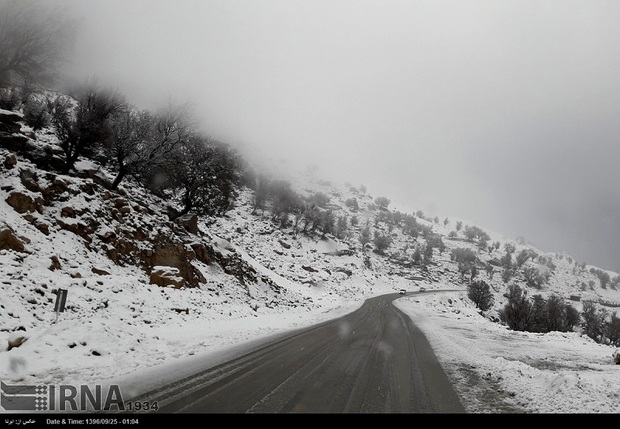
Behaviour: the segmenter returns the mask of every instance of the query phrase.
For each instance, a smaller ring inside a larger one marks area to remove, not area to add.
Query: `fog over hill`
[[[548,1],[525,4],[517,0],[498,3],[445,1],[388,2],[339,0],[308,2],[269,0],[257,2],[200,1],[72,1],[52,0],[78,16],[82,28],[68,72],[74,76],[95,76],[116,85],[134,101],[150,107],[168,97],[193,100],[207,131],[228,141],[257,145],[279,157],[302,159],[319,165],[342,180],[365,184],[378,193],[389,194],[402,210],[421,210],[432,215],[461,217],[516,238],[521,235],[547,251],[567,251],[579,260],[619,271],[620,190],[616,161],[620,156],[617,143],[620,94],[617,80],[620,64],[615,53],[620,47],[619,5],[612,2]]]
[[[39,168],[30,160],[58,151],[54,136],[44,129],[18,153],[1,147],[0,234],[0,292],[3,298],[0,307],[0,379],[10,384],[119,385],[126,400],[235,355],[239,347],[268,339],[272,335],[335,318],[359,307],[367,297],[405,290],[413,295],[400,298],[395,304],[411,317],[428,338],[468,412],[618,413],[616,346],[590,338],[585,324],[559,331],[530,332],[509,328],[502,319],[511,285],[582,314],[591,303],[596,311],[612,311],[620,305],[619,274],[610,272],[610,281],[604,286],[595,267],[579,265],[570,255],[548,253],[488,232],[488,247],[481,248],[485,233],[455,219],[405,218],[395,210],[380,208],[385,200],[370,195],[362,186],[325,181],[312,170],[272,176],[275,183],[289,183],[293,192],[321,206],[309,214],[332,213],[334,220],[347,219],[341,231],[339,220],[327,234],[325,216],[302,218],[276,210],[271,198],[257,207],[257,190],[242,187],[233,209],[223,216],[194,218],[194,222],[169,222],[165,202],[129,180],[116,191],[108,189],[112,173],[91,160],[81,160],[70,176]],[[482,311],[467,292],[473,278],[487,284],[494,299],[490,308]],[[528,254],[527,260],[506,279],[501,267],[509,250],[514,255]],[[56,316],[54,308],[59,289],[68,290],[67,309]],[[257,175],[273,173],[274,169],[255,154],[253,166]],[[375,234],[363,239],[367,224],[379,236],[390,237],[385,248]],[[475,267],[459,262],[463,255],[475,255]],[[469,230],[482,238],[466,239]],[[2,136],[1,146],[14,144]],[[21,131],[32,136],[32,131],[25,127]]]

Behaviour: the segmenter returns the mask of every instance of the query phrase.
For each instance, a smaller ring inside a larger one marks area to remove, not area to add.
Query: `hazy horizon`
[[[42,3],[67,7],[82,24],[68,71],[73,78],[95,77],[118,88],[134,103],[151,108],[170,99],[192,102],[205,130],[232,144],[256,146],[278,158],[288,158],[319,166],[326,176],[367,186],[372,195],[386,195],[400,211],[421,210],[431,216],[463,218],[513,239],[520,235],[546,252],[565,251],[581,262],[620,272],[620,172],[617,167],[620,156],[620,82],[620,3],[609,1],[371,1],[357,0],[277,1],[49,0]]]

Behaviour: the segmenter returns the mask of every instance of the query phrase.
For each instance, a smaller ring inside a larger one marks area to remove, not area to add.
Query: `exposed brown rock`
[[[36,172],[29,169],[20,169],[19,174],[21,183],[23,184],[25,188],[33,192],[41,192],[41,189],[38,184],[38,180]]]
[[[90,243],[92,240],[91,235],[93,231],[93,228],[87,225],[81,221],[73,222],[66,222],[61,219],[56,219],[57,224],[63,229],[71,232],[81,237],[85,240]]]
[[[187,231],[195,235],[199,234],[198,233],[198,219],[196,214],[187,214],[177,218],[176,222],[180,225]]]
[[[161,286],[172,286],[178,288],[182,287],[184,284],[184,279],[179,275],[179,271],[176,267],[160,266],[155,266],[152,270],[150,274],[150,283]]]
[[[190,246],[194,252],[196,259],[206,264],[210,264],[212,259],[210,255],[211,253],[207,247],[202,243],[198,242],[190,243]]]
[[[116,233],[113,230],[109,229],[105,229],[100,231],[99,232],[98,230],[97,235],[101,240],[106,241],[107,241],[115,237],[116,237]]]
[[[49,224],[46,223],[42,221],[39,221],[35,220],[34,225],[37,229],[47,236],[48,235],[50,234],[49,228]]]
[[[55,255],[52,255],[50,258],[51,262],[52,262],[49,268],[48,269],[52,271],[59,270],[62,268],[59,258]]]
[[[75,210],[71,207],[70,207],[66,206],[68,207],[63,207],[61,210],[61,215],[62,217],[66,217],[75,218],[76,214],[75,215]]]
[[[7,197],[6,201],[13,209],[19,213],[23,214],[23,213],[35,211],[35,202],[33,198],[28,195],[18,191],[14,191]]]
[[[8,341],[8,346],[7,351],[9,351],[22,345],[27,339],[25,336],[19,336],[14,338],[10,338]]]
[[[22,240],[18,237],[15,234],[11,227],[4,223],[0,223],[0,249],[7,249],[19,252],[25,252],[25,246]]]
[[[136,205],[133,209],[142,214],[149,214],[150,212],[150,210],[148,208],[141,205]]]
[[[5,168],[10,169],[14,167],[17,163],[17,159],[15,155],[14,154],[10,154],[6,156],[4,162],[4,166]]]
[[[196,254],[195,252],[190,245],[185,245],[185,252],[186,250],[185,256],[188,261],[192,261],[192,260],[196,259]]]
[[[69,186],[66,181],[59,177],[55,177],[52,182],[51,189],[59,193],[61,193],[65,192],[69,190]]]
[[[105,270],[94,267],[92,267],[91,270],[94,274],[101,275],[110,275],[110,272],[109,272]]]
[[[122,207],[129,206],[129,205],[128,201],[124,198],[120,197],[118,197],[113,200],[112,201],[112,202],[117,209],[119,209]]]
[[[111,189],[112,185],[112,184],[108,178],[106,177],[104,173],[99,170],[88,170],[87,173],[89,178],[90,178],[97,184],[107,189]]]

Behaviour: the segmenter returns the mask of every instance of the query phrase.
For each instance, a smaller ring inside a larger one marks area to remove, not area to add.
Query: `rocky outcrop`
[[[171,286],[177,288],[179,288],[183,286],[185,282],[184,278],[179,275],[179,271],[176,267],[162,266],[156,266],[151,270],[150,277],[150,283],[160,286]]]
[[[190,214],[192,213],[181,216],[175,221],[181,226],[188,232],[195,235],[198,235],[198,218],[196,214]]]
[[[106,176],[103,172],[97,169],[90,169],[85,171],[86,177],[91,179],[95,183],[101,186],[106,189],[112,189],[112,183]]]
[[[178,276],[182,278],[191,287],[197,287],[200,283],[204,283],[206,280],[200,271],[191,262],[185,244],[174,240],[167,236],[160,235],[156,237],[151,248],[146,251],[141,253],[141,259],[146,267],[152,269],[157,266],[163,266],[172,267],[178,270]]]
[[[24,135],[20,134],[12,134],[0,132],[0,146],[17,153],[24,153],[30,149],[34,150],[36,148],[34,146],[30,145],[29,138]]]
[[[19,347],[27,340],[27,336],[15,336],[8,339],[8,344],[7,351],[10,351],[15,348]]]
[[[4,166],[6,169],[10,169],[14,167],[17,163],[17,159],[15,155],[14,154],[10,154],[6,156],[4,160]]]
[[[260,274],[256,269],[247,262],[235,251],[230,251],[223,253],[213,249],[213,260],[221,266],[224,272],[234,277],[244,285],[261,282],[269,285],[276,293],[280,293],[280,287],[268,277]]]
[[[89,223],[85,223],[84,221],[80,220],[70,220],[56,219],[57,225],[62,229],[73,233],[83,238],[87,242],[92,242],[92,235],[97,229],[99,225],[98,222],[91,218]]]
[[[25,193],[19,191],[11,192],[5,201],[18,213],[23,214],[29,212],[33,212],[40,208],[40,201],[37,201],[29,195]]]
[[[195,259],[208,265],[215,259],[213,257],[214,253],[212,248],[207,246],[201,242],[192,242],[187,245],[192,249],[194,253]]]
[[[30,133],[23,133],[22,128],[23,116],[19,113],[4,110],[0,109],[0,146],[22,156],[31,161],[38,167],[47,170],[61,170],[65,167],[64,154],[62,149],[56,145],[45,144],[34,142],[35,135]]]
[[[27,189],[32,192],[41,192],[41,187],[39,186],[38,179],[39,181],[36,171],[32,170],[28,168],[20,168],[19,173],[20,180],[23,186]]]
[[[62,267],[59,259],[58,256],[54,255],[50,256],[51,264],[48,268],[50,271],[60,270]]]
[[[25,252],[25,246],[23,241],[18,237],[10,226],[3,222],[0,225],[0,249],[7,249],[12,250],[18,252]]]
[[[21,132],[21,124],[19,123],[23,121],[23,115],[19,113],[14,112],[0,109],[0,133],[14,134]]]
[[[103,276],[109,275],[111,274],[109,271],[95,267],[92,267],[91,270],[92,273]]]
[[[192,212],[171,222],[163,209],[158,211],[155,205],[134,198],[122,189],[112,189],[104,171],[96,166],[78,171],[75,176],[58,175],[47,163],[54,157],[63,157],[59,147],[37,142],[19,134],[11,134],[18,140],[4,140],[0,145],[14,152],[3,157],[4,173],[20,178],[2,187],[7,203],[28,222],[46,236],[50,237],[62,230],[81,237],[86,250],[103,254],[116,264],[124,266],[132,265],[142,268],[152,284],[175,287],[196,287],[207,282],[200,268],[206,265],[219,264],[224,272],[236,278],[243,285],[260,282],[271,285],[279,293],[279,288],[268,278],[262,275],[231,248],[220,247],[199,231],[197,215]],[[24,241],[5,228],[2,232],[2,246],[18,251],[25,251]],[[48,268],[53,271],[63,269],[58,257],[54,256]],[[96,267],[88,267],[94,275],[110,275],[109,270]]]

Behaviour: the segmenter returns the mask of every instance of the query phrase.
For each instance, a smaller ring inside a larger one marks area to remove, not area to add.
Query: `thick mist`
[[[611,1],[408,1],[321,0],[313,1],[93,0],[47,0],[76,15],[81,25],[71,62],[65,70],[70,79],[93,77],[116,86],[133,103],[149,109],[172,99],[193,104],[203,127],[212,135],[233,144],[256,147],[279,158],[289,158],[316,165],[325,178],[366,185],[371,194],[390,197],[393,207],[409,212],[419,210],[433,216],[460,218],[513,238],[521,236],[546,251],[566,251],[579,261],[620,272],[620,121],[620,3]]]

